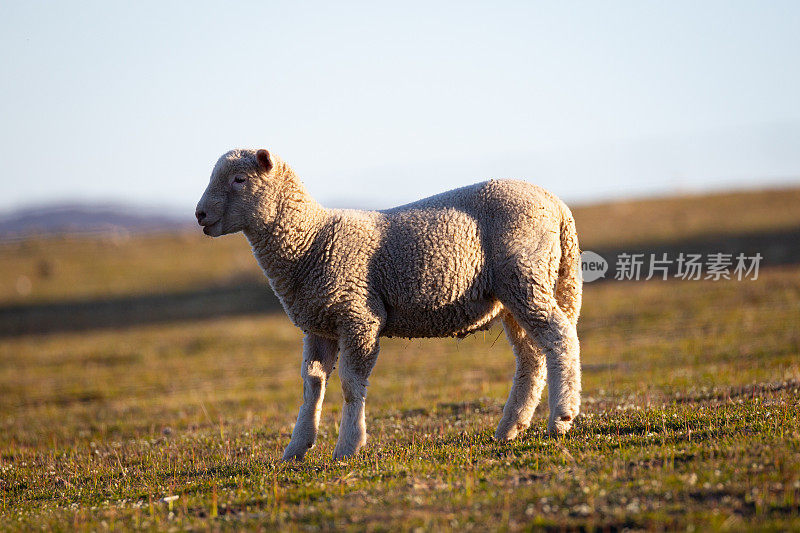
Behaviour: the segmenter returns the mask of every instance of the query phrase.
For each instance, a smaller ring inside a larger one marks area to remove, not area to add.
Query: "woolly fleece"
[[[380,336],[425,337],[462,336],[489,327],[496,318],[501,320],[518,362],[514,382],[495,438],[511,440],[529,426],[546,380],[550,389],[548,431],[555,436],[568,431],[580,408],[580,359],[576,326],[581,304],[580,254],[573,217],[565,204],[543,188],[518,180],[488,180],[384,211],[326,209],[314,200],[288,165],[265,150],[235,149],[221,156],[195,213],[206,234],[216,236],[243,231],[252,246],[253,252],[290,319],[306,333],[301,371],[304,383],[304,401],[283,459],[302,459],[316,439],[325,388],[338,357],[344,398],[344,409],[334,458],[350,457],[367,442],[364,407],[368,377],[377,359]]]

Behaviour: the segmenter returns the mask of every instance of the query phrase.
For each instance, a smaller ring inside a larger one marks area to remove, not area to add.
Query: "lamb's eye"
[[[246,180],[247,179],[243,176],[237,176],[234,178],[234,182],[237,183],[244,183]]]

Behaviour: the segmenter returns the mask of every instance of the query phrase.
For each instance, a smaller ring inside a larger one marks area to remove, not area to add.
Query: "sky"
[[[231,147],[266,147],[293,166],[314,196],[329,206],[384,208],[492,177],[517,177],[545,186],[569,202],[800,183],[800,1],[637,2],[364,2],[5,2],[0,5],[0,211],[50,202],[122,202],[191,215],[217,158]]]

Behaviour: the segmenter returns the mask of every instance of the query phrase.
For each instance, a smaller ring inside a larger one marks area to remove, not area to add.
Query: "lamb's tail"
[[[555,293],[557,304],[573,324],[577,324],[582,301],[582,280],[581,257],[574,219],[568,207],[562,203],[562,219],[560,227],[561,256]]]

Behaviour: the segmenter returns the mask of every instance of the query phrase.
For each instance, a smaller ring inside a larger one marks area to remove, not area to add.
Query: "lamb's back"
[[[507,180],[491,180],[446,192],[408,204],[380,212],[383,219],[381,241],[370,270],[388,313],[388,334],[412,336],[459,334],[476,328],[492,318],[500,309],[492,290],[492,265],[490,259],[499,240],[504,238],[503,233],[540,210],[540,205],[552,203],[548,192],[526,182]]]
[[[487,220],[499,214],[506,214],[510,216],[518,216],[535,209],[543,208],[557,212],[560,200],[544,188],[524,181],[511,179],[494,179],[444,192],[406,204],[378,212],[390,218],[401,217],[410,212],[426,212],[434,216],[439,209],[454,209],[463,212],[480,220]]]

